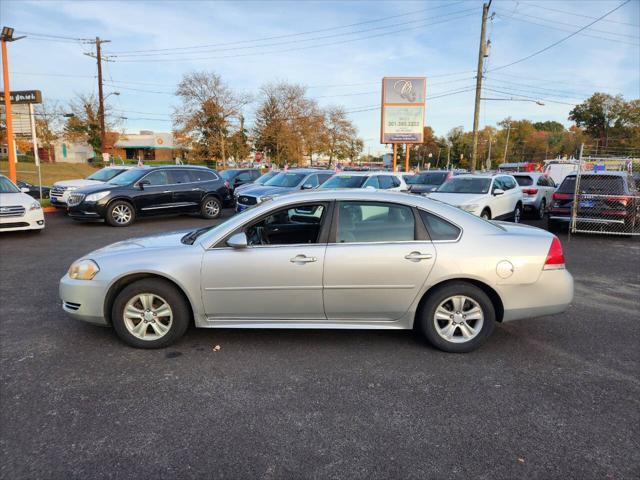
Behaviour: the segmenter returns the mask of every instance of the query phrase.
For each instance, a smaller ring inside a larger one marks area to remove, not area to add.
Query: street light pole
[[[7,47],[7,42],[11,42],[25,37],[21,37],[13,38],[14,29],[9,27],[3,27],[0,37],[2,54],[3,77],[4,89],[4,98],[6,122],[6,127],[8,154],[8,178],[15,183],[17,179],[16,172],[16,164],[17,160],[14,135],[13,130],[13,123],[12,108],[10,96],[9,71]]]

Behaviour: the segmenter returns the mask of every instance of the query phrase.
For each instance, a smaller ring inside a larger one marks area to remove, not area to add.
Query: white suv
[[[518,224],[522,218],[523,204],[523,195],[522,190],[512,175],[500,174],[494,175],[462,175],[453,177],[441,185],[436,191],[431,193],[429,197],[458,207],[466,211],[486,219],[511,219]]]
[[[408,192],[408,186],[400,173],[389,172],[385,171],[345,171],[337,173],[319,187],[322,189],[333,188],[373,188],[383,190]]]

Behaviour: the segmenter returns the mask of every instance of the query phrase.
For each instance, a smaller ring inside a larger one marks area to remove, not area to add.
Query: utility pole
[[[103,90],[102,61],[101,45],[104,43],[109,43],[111,40],[103,40],[98,37],[96,37],[94,41],[89,41],[86,43],[94,43],[96,47],[95,57],[93,54],[86,54],[86,55],[96,59],[97,65],[98,89],[98,99],[99,103],[98,108],[98,115],[100,127],[101,147],[102,152],[104,153],[106,140],[105,117],[104,99]]]
[[[504,151],[503,159],[502,163],[505,163],[506,161],[508,146],[510,133],[511,123],[511,121],[508,125],[508,129],[506,141]]]
[[[482,22],[477,69],[476,86],[475,103],[473,127],[473,138],[471,164],[471,173],[475,172],[476,168],[479,117],[482,83],[484,58],[486,55],[486,23],[490,6],[492,0],[483,4]]]
[[[487,162],[487,170],[490,170],[491,168],[491,157],[492,139],[490,134],[489,139],[488,153]]]

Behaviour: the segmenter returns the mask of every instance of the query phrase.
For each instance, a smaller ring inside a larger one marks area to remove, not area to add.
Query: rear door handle
[[[169,191],[163,191],[163,193],[167,194],[168,193],[172,193],[171,190],[167,190]]]
[[[405,255],[405,259],[416,262],[422,260],[426,259],[430,259],[434,256],[431,254],[424,254],[420,252],[416,251],[414,251],[409,254]]]
[[[290,259],[291,264],[292,263],[307,263],[316,262],[318,258],[314,257],[308,257],[302,254],[300,254]]]

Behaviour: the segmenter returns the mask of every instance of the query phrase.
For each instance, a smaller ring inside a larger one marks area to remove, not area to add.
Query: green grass
[[[58,181],[79,178],[84,178],[97,170],[97,168],[87,164],[61,163],[48,163],[42,162],[41,166],[42,180],[42,185],[51,185]],[[21,180],[34,184],[38,184],[38,174],[37,169],[34,163],[22,162],[18,162],[16,166],[17,175],[17,179]],[[8,161],[0,161],[0,173],[7,175],[8,171]]]

